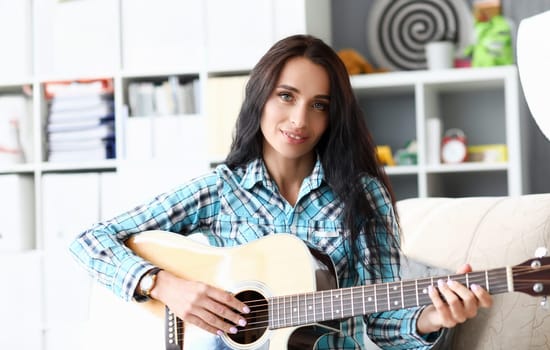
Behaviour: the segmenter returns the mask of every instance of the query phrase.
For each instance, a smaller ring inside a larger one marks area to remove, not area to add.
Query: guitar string
[[[237,330],[241,332],[268,328],[270,323],[269,317],[269,313],[266,308],[271,304],[263,299],[253,300],[246,302],[253,311],[244,316],[254,316],[258,313],[260,317],[267,317],[267,320],[258,320],[255,322],[251,322],[244,328]],[[384,294],[388,297],[384,297],[382,304],[388,304],[386,300],[390,299],[390,306],[392,300],[399,300],[414,301],[411,305],[416,305],[416,295],[417,289],[413,286],[414,281],[403,281],[403,288],[396,290],[390,289],[390,292]],[[353,295],[353,290],[357,288],[374,289],[376,285],[367,285],[359,287],[354,287],[339,289],[340,293],[337,294],[343,295],[343,290],[350,290],[349,296],[353,302],[344,304],[345,308],[341,309],[342,318],[349,317],[348,313],[354,309],[351,305],[356,301]],[[327,293],[333,294],[333,291],[317,291],[319,292],[305,293],[292,295],[281,297],[276,297],[276,299],[290,299],[290,301],[283,300],[282,304],[295,303],[301,304],[300,296],[306,296],[318,293]],[[550,267],[542,267],[535,270],[527,266],[514,267],[514,276],[519,276],[541,271],[541,272],[549,270]],[[481,282],[485,282],[485,272],[478,272],[459,275],[455,275],[434,277],[435,280],[440,279],[444,279],[450,277],[450,279],[464,277],[467,275],[478,274],[477,278],[481,280]],[[489,285],[495,290],[507,290],[508,286],[507,280],[502,279]],[[531,287],[533,282],[537,282],[546,281],[541,279],[527,280],[524,279],[514,284],[519,287]],[[275,318],[271,320],[272,325],[278,321],[284,325],[293,325],[293,323],[288,321],[291,316],[280,318]],[[308,321],[307,316],[300,316],[298,313],[295,324],[302,324]],[[309,305],[306,302],[305,306],[317,307],[327,302],[322,300]],[[408,294],[401,299],[401,289],[405,291],[414,290],[414,295]],[[401,282],[397,281],[388,283],[388,285],[400,286]],[[328,319],[323,319],[315,320],[313,316],[310,322],[324,321]],[[495,270],[489,272],[497,272],[505,275],[506,271]],[[281,304],[280,302],[274,302],[275,298],[271,298],[272,304]],[[386,287],[386,283],[377,286]],[[316,300],[317,298],[312,296],[311,300]],[[400,308],[398,304],[394,304],[394,306]],[[259,312],[253,310],[259,308]],[[423,279],[424,282],[430,279]],[[291,298],[299,298],[294,300]],[[325,299],[325,296],[320,297]]]

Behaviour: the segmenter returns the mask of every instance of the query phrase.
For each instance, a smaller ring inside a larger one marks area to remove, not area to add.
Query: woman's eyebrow
[[[289,90],[298,93],[300,93],[300,91],[296,88],[292,86],[284,84],[281,84],[276,87],[279,88]],[[325,99],[330,101],[330,96],[325,94],[318,94],[320,95],[316,95],[313,97],[320,99]]]

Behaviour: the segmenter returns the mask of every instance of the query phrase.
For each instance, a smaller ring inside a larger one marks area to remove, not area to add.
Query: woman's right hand
[[[151,297],[162,302],[183,321],[197,326],[211,333],[220,335],[223,333],[235,334],[238,326],[245,327],[246,321],[242,314],[248,314],[250,311],[247,305],[235,298],[231,293],[201,282],[187,280],[180,278],[165,270],[161,270],[157,275],[155,286],[151,291]]]

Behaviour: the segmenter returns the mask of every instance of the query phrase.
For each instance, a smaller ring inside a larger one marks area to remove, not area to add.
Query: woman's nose
[[[293,126],[297,128],[300,128],[305,126],[307,119],[307,115],[308,111],[307,106],[299,105],[295,105],[295,106],[292,111],[290,117],[290,121]]]

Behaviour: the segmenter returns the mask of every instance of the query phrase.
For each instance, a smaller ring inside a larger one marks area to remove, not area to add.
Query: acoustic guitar
[[[182,321],[160,302],[152,300],[143,304],[164,320],[166,350],[226,349],[252,350],[312,349],[320,336],[326,333],[339,331],[339,320],[371,313],[431,304],[427,287],[437,284],[437,279],[450,279],[458,281],[467,286],[475,283],[482,286],[492,294],[506,293],[515,291],[543,297],[549,294],[550,286],[547,275],[550,258],[540,257],[528,260],[519,265],[466,273],[344,288],[339,288],[334,267],[329,256],[311,247],[297,237],[287,234],[270,235],[244,245],[220,248],[207,245],[178,234],[161,231],[147,231],[131,237],[127,242],[127,246],[140,256],[150,261],[157,266],[183,278],[201,281],[230,291],[249,306],[251,312],[246,315],[247,326],[239,329],[238,334],[226,334],[206,340],[210,334]]]

